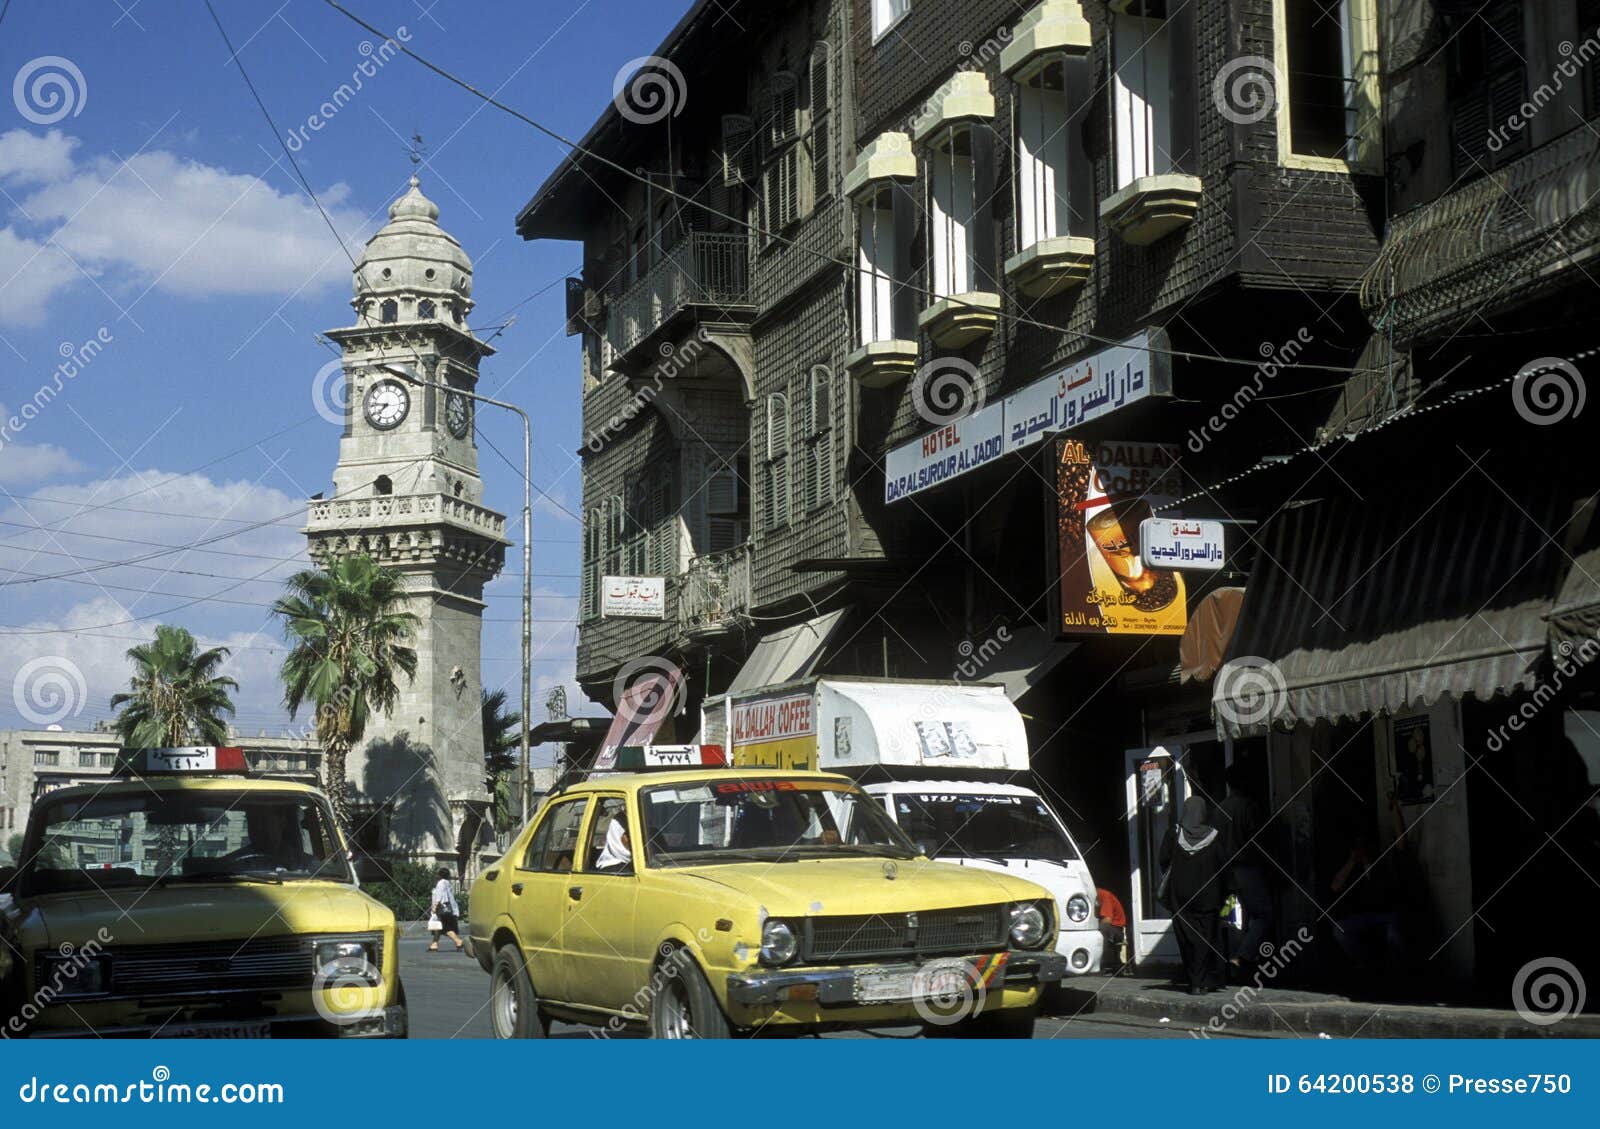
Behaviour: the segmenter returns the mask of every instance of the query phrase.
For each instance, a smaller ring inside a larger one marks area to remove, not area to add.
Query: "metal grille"
[[[111,952],[112,993],[118,996],[185,995],[235,991],[286,990],[310,988],[313,975],[312,940],[303,937],[261,938],[242,942],[236,940],[118,948]]]
[[[808,918],[805,923],[805,960],[822,962],[888,955],[913,955],[942,952],[981,952],[1005,946],[1002,906],[981,906],[904,914],[839,916]]]

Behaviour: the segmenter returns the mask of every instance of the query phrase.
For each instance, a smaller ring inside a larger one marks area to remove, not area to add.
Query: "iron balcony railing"
[[[692,232],[672,247],[642,276],[609,302],[606,319],[606,340],[612,356],[625,355],[659,327],[691,305],[724,310],[750,305],[748,235]]]
[[[695,557],[678,580],[677,614],[680,630],[687,635],[699,635],[729,629],[736,625],[740,616],[748,612],[752,602],[750,546],[744,545],[727,551]]]
[[[1590,130],[1578,129],[1491,173],[1395,220],[1379,255],[1362,282],[1361,303],[1377,324],[1408,338],[1467,313],[1525,299],[1541,288],[1562,284],[1568,272],[1600,249],[1600,147]]]

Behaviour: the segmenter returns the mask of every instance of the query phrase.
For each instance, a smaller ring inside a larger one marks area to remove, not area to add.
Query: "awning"
[[[970,676],[962,671],[962,681],[1000,682],[1011,702],[1017,702],[1039,684],[1062,661],[1077,648],[1078,643],[1061,641],[1048,629],[1041,627],[1010,629],[1009,636],[991,662],[983,662],[980,650],[958,660],[974,667]]]
[[[1571,490],[1557,475],[1533,472],[1525,462],[1484,456],[1465,472],[1448,458],[1432,474],[1426,462],[1405,468],[1406,476],[1364,488],[1362,501],[1331,485],[1326,498],[1281,511],[1259,534],[1260,551],[1227,659],[1214,682],[1213,700],[1219,731],[1236,736],[1321,720],[1337,721],[1432,704],[1445,695],[1485,698],[1530,684],[1548,642],[1545,620],[1568,557],[1555,539],[1573,516]]]
[[[1600,640],[1600,548],[1591,548],[1575,555],[1549,615],[1549,638],[1553,648],[1564,642],[1576,647],[1580,642]]]
[[[1215,589],[1193,606],[1179,646],[1180,682],[1205,681],[1213,677],[1223,661],[1237,626],[1245,595],[1245,588],[1228,586]]]
[[[767,686],[777,685],[811,675],[827,643],[838,630],[849,609],[840,609],[769,633],[759,641],[724,693],[728,696]]]

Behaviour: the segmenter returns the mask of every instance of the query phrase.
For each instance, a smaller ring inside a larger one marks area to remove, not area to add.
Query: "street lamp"
[[[394,365],[382,364],[375,366],[422,387],[456,393],[475,401],[514,412],[522,422],[524,451],[522,524],[523,540],[523,584],[522,601],[521,754],[518,772],[518,797],[521,824],[526,824],[529,814],[529,764],[530,754],[529,729],[531,713],[532,588],[531,517],[531,422],[528,413],[517,405],[461,389],[422,379],[414,373]]]

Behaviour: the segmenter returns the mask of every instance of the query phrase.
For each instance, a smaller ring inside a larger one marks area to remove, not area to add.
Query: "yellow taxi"
[[[596,776],[550,796],[502,858],[473,884],[470,934],[474,953],[491,979],[490,1013],[496,1037],[542,1037],[554,1018],[620,1031],[637,1025],[662,1038],[725,1037],[732,1034],[920,1024],[931,1034],[1031,1035],[1043,989],[1064,977],[1066,959],[1052,949],[1057,925],[1049,891],[1017,877],[930,861],[866,794],[845,777],[822,772],[725,769],[716,746],[622,749],[617,767],[641,770]],[[699,767],[661,769],[688,761]]]
[[[303,784],[250,777],[240,748],[147,749],[124,754],[113,782],[60,788],[37,800],[26,831],[19,866],[0,868],[0,1037],[155,1035],[175,1037],[251,1037],[280,1036],[404,1037],[407,1028],[404,992],[399,978],[396,919],[391,911],[361,890],[355,866],[324,793]]]

